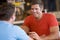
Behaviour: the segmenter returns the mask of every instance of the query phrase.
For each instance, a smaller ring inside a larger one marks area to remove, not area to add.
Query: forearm
[[[59,28],[55,26],[53,27],[51,27],[50,30],[50,35],[47,36],[42,39],[48,40],[51,40],[58,39],[59,35]]]
[[[51,40],[58,39],[58,35],[57,35],[51,34],[53,35],[49,35],[41,39],[46,40]]]

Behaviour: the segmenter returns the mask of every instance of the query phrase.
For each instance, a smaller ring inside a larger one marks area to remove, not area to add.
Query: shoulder
[[[14,25],[13,24],[13,28],[16,32],[17,30],[20,31],[23,29],[19,26],[15,25]]]
[[[14,32],[16,36],[17,37],[22,40],[28,40],[29,38],[29,37],[24,30],[20,27],[16,25],[14,25]]]
[[[24,34],[26,35],[24,30],[20,27],[16,25],[14,25],[13,30],[14,28],[14,32],[17,32],[14,34],[23,35],[21,34],[25,35]]]
[[[45,16],[50,17],[56,17],[54,13],[48,13],[44,14]]]

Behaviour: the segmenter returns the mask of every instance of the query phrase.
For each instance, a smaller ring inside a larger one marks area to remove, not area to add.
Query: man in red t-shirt
[[[42,13],[43,9],[43,4],[38,1],[34,0],[34,3],[32,0],[31,9],[31,14],[33,14],[27,17],[26,18],[24,21],[24,23],[22,27],[28,34],[30,31],[30,36],[35,39],[40,40],[40,39],[43,40],[48,40],[57,39],[58,37],[59,30],[58,23],[55,16],[51,14],[46,14],[48,13],[44,14],[46,13]]]

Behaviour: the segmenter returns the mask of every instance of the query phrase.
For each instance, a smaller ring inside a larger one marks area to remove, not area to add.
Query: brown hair
[[[5,4],[1,4],[0,7],[0,20],[9,20],[10,18],[13,14],[15,10],[15,6],[9,3],[10,4],[7,3],[3,3]]]
[[[39,4],[39,6],[43,6],[43,4],[42,0],[32,0],[31,5]]]

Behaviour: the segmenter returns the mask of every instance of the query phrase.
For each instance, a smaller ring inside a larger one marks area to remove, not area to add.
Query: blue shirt
[[[25,30],[23,30],[18,26],[11,24],[5,21],[0,21],[0,40],[29,40],[29,36],[27,36],[27,34],[23,31]]]

